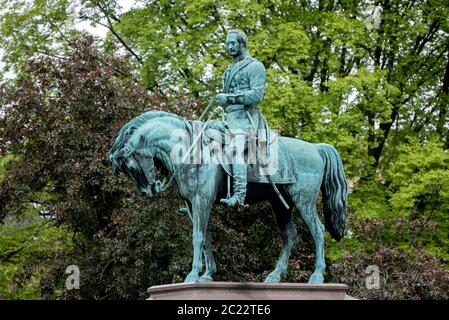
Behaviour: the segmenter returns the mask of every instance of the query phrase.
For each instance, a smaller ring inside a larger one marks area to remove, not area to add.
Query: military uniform
[[[254,127],[246,113],[248,111],[252,119],[257,130],[261,119],[258,107],[263,98],[266,81],[266,73],[264,65],[259,60],[252,58],[246,51],[241,60],[238,62],[229,66],[226,70],[223,76],[223,92],[228,95],[227,102],[227,116],[226,120],[227,124],[230,129],[241,129],[245,131]]]
[[[246,143],[251,137],[255,138],[258,128],[265,128],[265,124],[261,122],[266,120],[261,116],[258,106],[263,99],[266,80],[266,73],[264,65],[258,60],[253,58],[245,51],[238,61],[227,68],[223,76],[223,91],[226,95],[226,110],[227,112],[226,123],[231,132],[235,132],[236,128],[242,130],[239,134],[244,135],[243,139],[237,140],[245,143],[245,147],[239,150],[246,149]],[[247,174],[247,168],[243,160],[236,160],[235,155],[237,149],[234,145],[232,151],[234,158],[229,161],[232,162],[232,171],[234,180],[233,189],[234,197],[230,199],[222,199],[221,202],[230,205],[234,205],[236,201],[243,205],[246,194]]]

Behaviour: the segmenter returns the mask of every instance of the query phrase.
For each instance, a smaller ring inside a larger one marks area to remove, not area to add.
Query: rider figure
[[[223,92],[214,96],[227,111],[226,124],[237,141],[241,141],[246,145],[247,139],[257,133],[260,121],[264,121],[264,118],[260,115],[258,105],[263,99],[266,80],[266,73],[264,65],[259,61],[251,57],[247,50],[247,36],[242,30],[232,30],[228,32],[226,42],[228,49],[233,58],[233,64],[229,65],[223,76]],[[221,199],[220,202],[231,206],[244,205],[246,193],[247,177],[247,165],[243,162],[232,162],[233,184],[233,196],[228,199]],[[234,153],[239,151],[245,148],[235,148]]]

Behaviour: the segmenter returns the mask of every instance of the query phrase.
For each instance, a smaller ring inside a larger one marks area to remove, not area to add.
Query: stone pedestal
[[[185,283],[165,285],[153,286],[148,289],[149,300],[353,300],[354,298],[346,294],[348,287],[344,284],[319,284],[315,285],[299,283],[288,283],[270,284],[249,282],[245,283],[225,282],[210,282],[208,283]]]

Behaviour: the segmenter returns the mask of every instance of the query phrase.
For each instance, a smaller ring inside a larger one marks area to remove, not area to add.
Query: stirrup
[[[220,203],[225,204],[229,207],[236,207],[240,206],[246,208],[250,207],[249,206],[248,204],[244,204],[244,199],[242,202],[237,195],[235,195],[230,198],[225,198],[220,200]]]

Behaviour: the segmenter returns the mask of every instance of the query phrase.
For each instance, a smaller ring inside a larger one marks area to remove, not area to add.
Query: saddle
[[[296,182],[292,169],[294,166],[293,160],[288,152],[287,148],[278,135],[271,131],[268,137],[257,137],[255,146],[257,152],[256,157],[252,156],[250,161],[248,155],[250,147],[245,148],[244,155],[245,162],[247,165],[247,182],[264,183],[291,184]],[[232,163],[223,156],[226,145],[226,128],[222,121],[212,120],[205,125],[207,125],[201,138],[201,150],[203,157],[213,159],[221,165],[228,175],[232,176],[232,171],[231,169]],[[190,129],[195,126],[201,126],[205,124],[197,121],[190,121]],[[195,137],[195,130],[192,130],[192,141]],[[258,154],[265,152],[267,154]]]
[[[296,182],[292,169],[294,166],[293,161],[291,157],[288,153],[286,148],[283,142],[277,137],[278,141],[277,154],[277,159],[275,165],[268,169],[267,166],[258,162],[255,164],[247,164],[247,178],[248,182],[266,183],[270,183],[269,177],[272,181],[272,182],[276,184],[290,184]],[[272,145],[273,141],[270,142],[268,148]],[[273,157],[272,153],[269,157]]]

